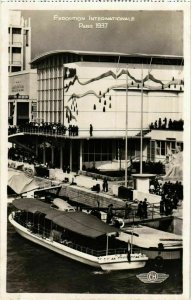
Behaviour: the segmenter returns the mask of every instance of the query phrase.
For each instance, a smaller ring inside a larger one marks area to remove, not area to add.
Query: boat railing
[[[83,246],[74,243],[69,241],[64,241],[66,242],[60,242],[65,245],[66,245],[71,248],[75,250],[77,250],[84,253],[92,255],[97,257],[101,256],[112,255],[119,254],[123,254],[127,253],[127,249],[125,248],[108,249],[106,254],[106,249],[102,250],[96,250]]]
[[[17,217],[17,214],[13,214],[13,218],[22,226],[28,229],[28,231],[32,233],[32,234],[39,235],[41,238],[46,239],[57,242],[78,251],[91,255],[98,257],[103,256],[110,255],[125,254],[128,252],[127,248],[110,248],[106,250],[107,249],[99,250],[95,250],[91,248],[77,244],[72,241],[68,239],[64,238],[61,237],[61,233],[60,231],[60,235],[55,236],[51,235],[51,230],[45,230],[47,229],[43,226],[39,224],[35,224],[31,222],[28,220],[22,220],[22,218]]]

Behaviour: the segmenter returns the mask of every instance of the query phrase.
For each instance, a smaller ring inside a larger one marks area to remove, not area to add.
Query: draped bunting
[[[76,105],[77,109],[77,99],[82,98],[88,95],[93,95],[99,99],[99,103],[101,103],[101,98],[107,98],[111,101],[112,97],[109,95],[110,91],[111,91],[117,88],[131,88],[135,89],[135,88],[139,89],[143,87],[148,90],[155,91],[169,89],[173,86],[176,90],[178,84],[181,87],[178,87],[178,91],[183,91],[182,85],[184,85],[184,79],[175,79],[174,77],[168,82],[163,83],[162,81],[154,77],[150,72],[142,79],[137,79],[133,76],[131,74],[127,69],[121,69],[119,73],[117,74],[110,70],[96,77],[90,79],[84,82],[80,81],[75,71],[74,73],[70,72],[69,76],[73,74],[73,78],[68,84],[64,86],[65,92],[67,92],[71,86],[75,84],[76,81],[81,85],[85,86],[93,82],[98,81],[105,78],[110,76],[114,78],[115,80],[119,78],[123,75],[127,75],[132,81],[128,84],[117,84],[106,88],[106,90],[102,92],[100,90],[98,94],[93,90],[89,90],[82,94],[76,94],[74,93],[69,97],[68,102],[72,99],[72,104],[70,110],[71,116],[70,114],[70,119],[75,118],[72,112],[73,107],[72,105]],[[145,83],[149,80],[153,82],[160,84],[156,86],[154,86]],[[93,110],[98,109],[94,103]],[[105,105],[103,108],[103,112],[107,111]],[[78,111],[74,108],[74,112],[78,115]],[[104,101],[104,105],[108,104],[107,103],[106,99]],[[107,107],[111,109],[111,103]]]

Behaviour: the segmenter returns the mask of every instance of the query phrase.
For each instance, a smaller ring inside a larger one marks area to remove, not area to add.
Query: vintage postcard
[[[64,2],[10,2],[2,1],[1,6],[1,163],[1,299],[86,299],[110,299],[189,299],[190,294],[190,6],[189,2],[117,2],[74,1]]]

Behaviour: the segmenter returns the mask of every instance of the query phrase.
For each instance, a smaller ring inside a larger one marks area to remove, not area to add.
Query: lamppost
[[[127,170],[128,164],[127,165],[128,152],[128,148],[127,150],[128,143],[127,139],[128,135],[128,64],[126,67],[126,108],[125,125],[125,187],[127,187]]]
[[[142,63],[141,78],[141,124],[140,139],[140,174],[142,174],[143,170],[142,171],[143,157],[143,65]]]

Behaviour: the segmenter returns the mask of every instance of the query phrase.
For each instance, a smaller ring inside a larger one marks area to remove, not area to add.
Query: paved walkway
[[[159,204],[149,205],[148,208],[148,219],[141,219],[136,216],[137,206],[138,202],[127,201],[126,199],[122,199],[117,196],[113,195],[113,185],[121,185],[121,182],[114,181],[108,181],[109,190],[106,192],[102,191],[102,185],[103,181],[102,180],[82,175],[78,175],[72,171],[70,174],[66,173],[60,172],[61,176],[60,179],[53,179],[38,177],[35,176],[35,180],[39,179],[42,187],[42,182],[44,181],[46,187],[54,185],[62,185],[63,189],[67,188],[67,193],[69,193],[68,191],[72,190],[74,195],[70,197],[75,197],[75,199],[69,199],[80,203],[97,207],[99,202],[100,207],[106,207],[112,203],[114,208],[119,209],[115,212],[124,216],[125,212],[125,206],[127,202],[132,208],[132,212],[129,215],[125,220],[125,222],[134,222],[139,223],[139,222],[143,223],[149,220],[159,219],[163,218],[167,218],[167,216],[160,216],[160,208]],[[172,215],[182,219],[182,202],[179,202],[178,209],[173,211]],[[100,184],[101,190],[99,193],[92,191],[91,189],[95,184]],[[69,183],[62,183],[65,178],[69,178]],[[71,185],[72,182],[76,183],[76,185]],[[89,199],[93,199],[93,202],[87,200]],[[120,208],[122,209],[120,213]]]

